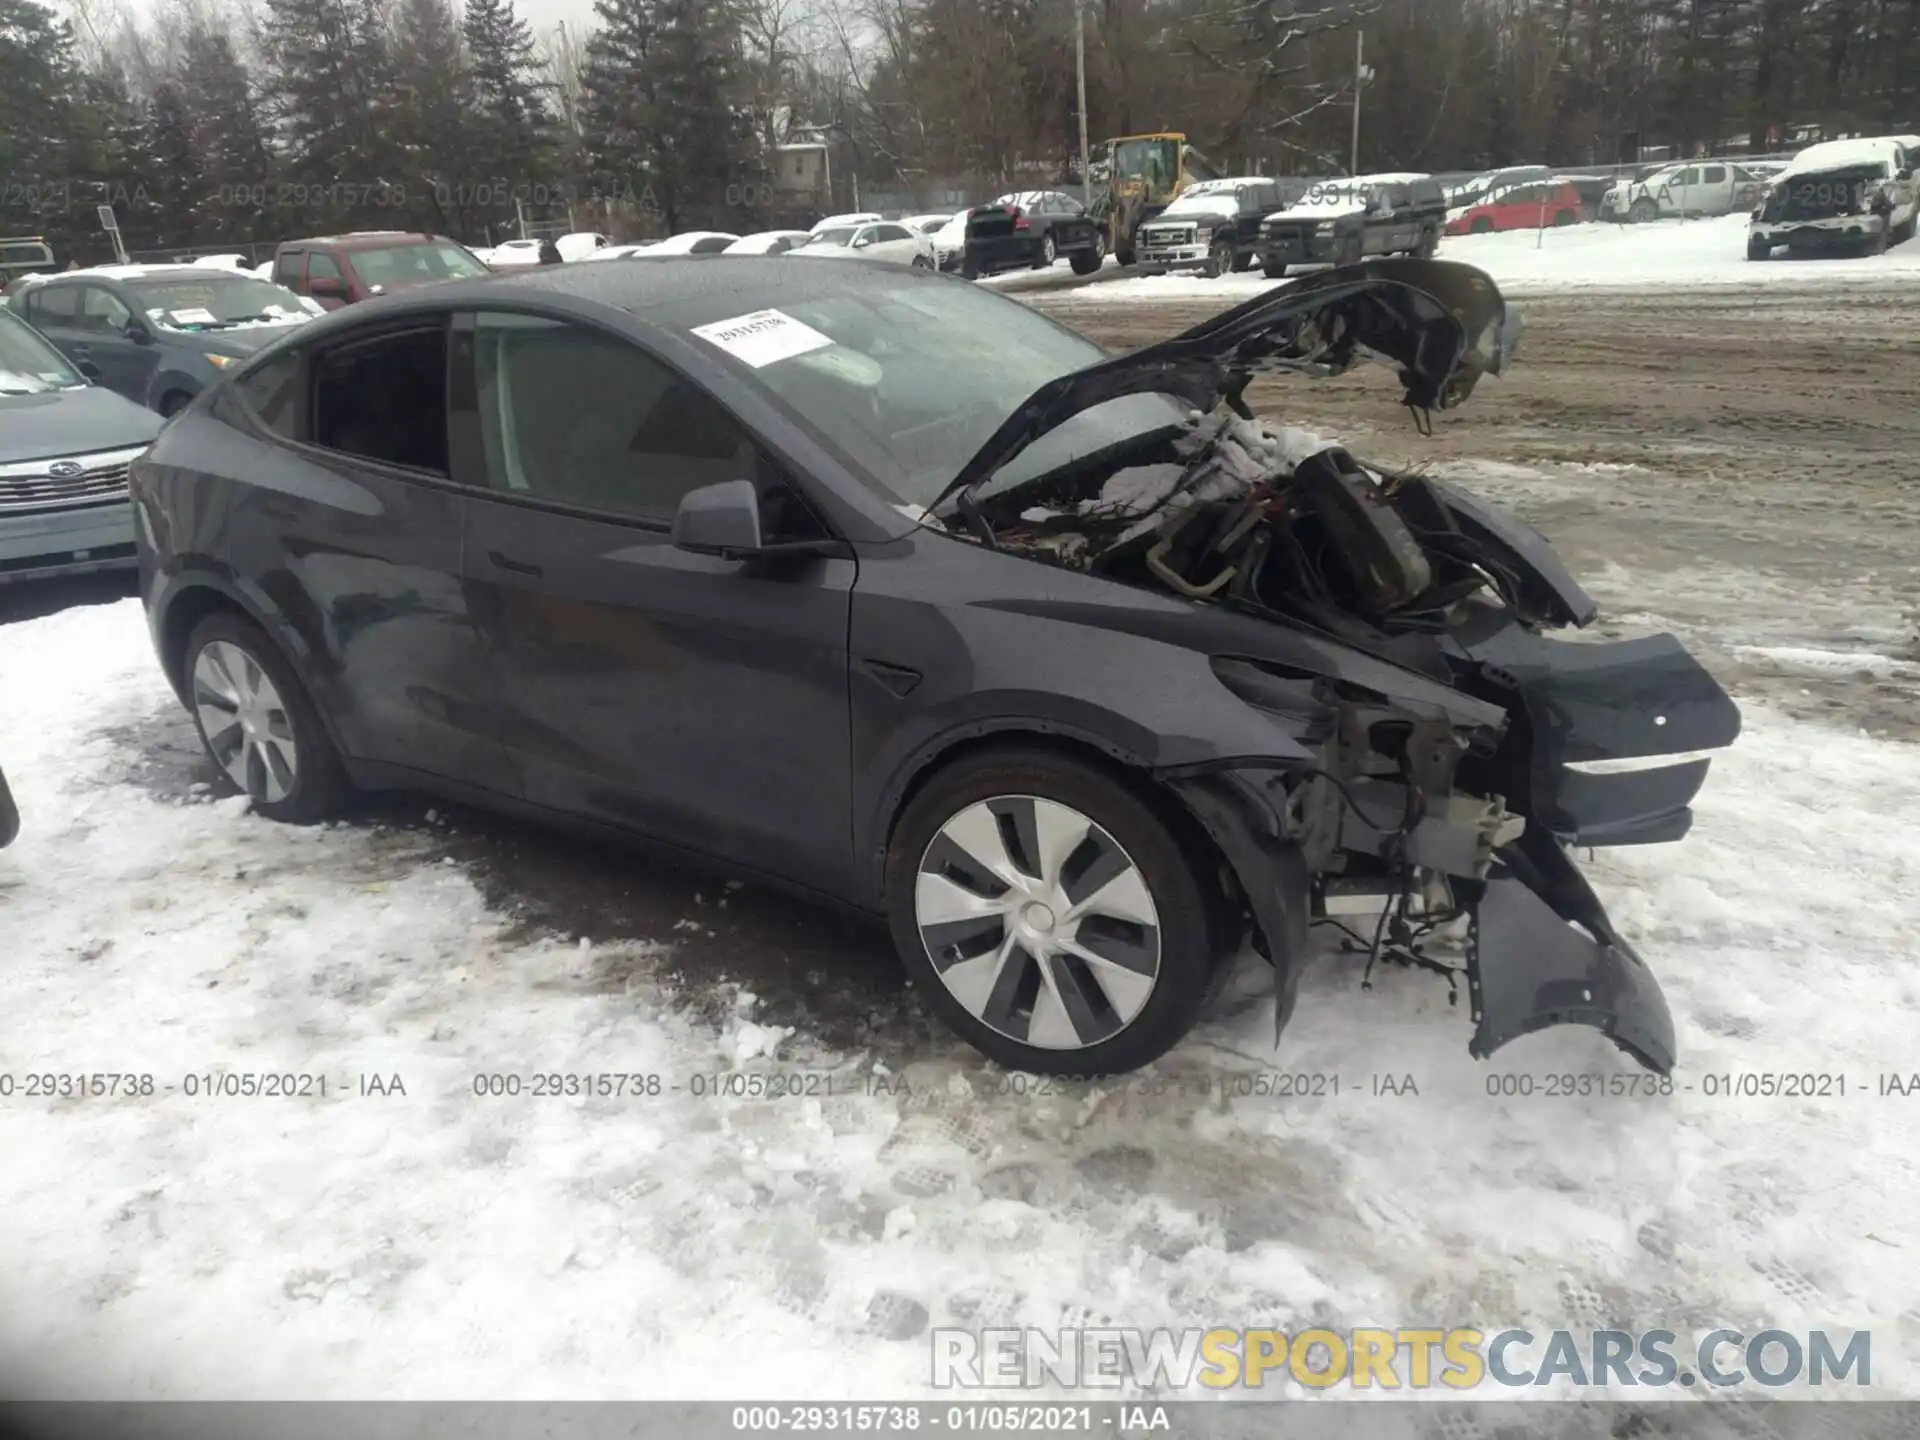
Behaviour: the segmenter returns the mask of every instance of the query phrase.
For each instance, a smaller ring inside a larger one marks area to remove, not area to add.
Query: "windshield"
[[[354,250],[350,262],[364,284],[390,289],[400,286],[452,278],[463,278],[488,274],[485,266],[456,245],[444,242],[410,244]]]
[[[269,281],[237,275],[229,276],[195,275],[161,279],[146,279],[130,282],[129,287],[147,316],[177,329],[206,330],[244,323],[304,318],[312,313],[312,307],[293,292]]]
[[[1179,165],[1178,142],[1167,140],[1132,140],[1115,145],[1112,168],[1113,178],[1119,180],[1145,180],[1151,190],[1171,186],[1177,176]]]
[[[10,310],[0,307],[0,394],[33,394],[62,389],[83,387],[87,383],[56,349]]]
[[[782,302],[776,324],[809,327],[792,331],[808,349],[757,366],[753,373],[800,419],[875,480],[897,504],[930,507],[1000,425],[1041,385],[1106,358],[1098,346],[1023,306],[972,286],[911,283],[889,286],[867,280],[860,291]],[[1177,423],[1185,412],[1167,396],[1131,396],[1088,410],[1023,452],[995,476],[996,490],[1141,433]],[[690,327],[713,322],[710,305],[683,321]]]
[[[1163,211],[1163,215],[1172,216],[1195,214],[1230,215],[1237,213],[1239,206],[1238,196],[1232,191],[1211,190],[1197,193],[1192,189],[1178,197]]]

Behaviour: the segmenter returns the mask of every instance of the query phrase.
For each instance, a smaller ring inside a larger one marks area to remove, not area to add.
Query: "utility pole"
[[[1363,62],[1363,31],[1356,29],[1356,51],[1350,161],[1350,175],[1357,176],[1359,172],[1358,161],[1358,151],[1360,127],[1361,92],[1365,69]]]
[[[1083,0],[1073,0],[1074,8],[1079,153],[1082,178],[1082,199],[1084,206],[1092,207],[1086,88],[1084,6]]]

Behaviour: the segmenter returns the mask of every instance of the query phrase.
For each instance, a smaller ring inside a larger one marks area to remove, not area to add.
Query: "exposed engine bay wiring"
[[[1422,474],[1379,471],[1359,462],[1343,448],[1307,431],[1226,412],[1190,416],[1183,430],[1116,465],[1087,470],[1070,465],[996,495],[968,498],[958,511],[973,536],[992,547],[1201,600],[1288,614],[1335,634],[1353,634],[1357,626],[1385,634],[1444,631],[1455,605],[1483,591],[1512,606],[1521,590],[1517,578],[1455,528]]]

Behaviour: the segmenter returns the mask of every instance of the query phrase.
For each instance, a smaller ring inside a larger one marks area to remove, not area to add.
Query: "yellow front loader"
[[[1183,133],[1160,132],[1111,138],[1102,142],[1092,175],[1099,187],[1094,199],[1093,213],[1106,229],[1106,247],[1124,266],[1134,263],[1134,233],[1140,224],[1163,211],[1178,195],[1196,181],[1222,178],[1216,168],[1188,143]]]

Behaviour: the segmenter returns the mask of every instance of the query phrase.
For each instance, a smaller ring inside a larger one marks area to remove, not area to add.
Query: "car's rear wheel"
[[[1230,273],[1234,266],[1234,248],[1230,239],[1222,237],[1212,242],[1203,273],[1210,278],[1218,278]]]
[[[1747,260],[1752,261],[1765,261],[1771,258],[1772,246],[1765,242],[1757,240],[1749,240],[1747,248]]]
[[[1628,220],[1633,223],[1649,223],[1658,218],[1658,206],[1650,199],[1643,198],[1634,202],[1628,213]]]
[[[190,709],[210,758],[229,784],[252,797],[254,810],[268,818],[300,824],[320,819],[338,807],[348,788],[337,753],[307,694],[280,651],[255,624],[236,615],[222,611],[200,621],[189,638],[183,660]]]
[[[162,397],[157,407],[159,415],[170,419],[186,408],[191,403],[193,395],[180,391],[171,391]]]
[[[1288,268],[1286,263],[1268,261],[1262,263],[1262,272],[1265,277],[1271,279],[1280,279],[1286,276]]]
[[[1092,1075],[1126,1072],[1155,1060],[1179,1041],[1199,1018],[1230,946],[1185,847],[1149,805],[1113,777],[1067,756],[1040,750],[1007,750],[970,757],[935,777],[913,800],[897,826],[888,854],[887,895],[892,934],[912,980],[946,1022],[990,1059],[1032,1073]]]
[[[911,262],[912,268],[930,271],[935,269],[935,264],[929,257],[922,255],[916,255]]]
[[[1070,258],[1071,267],[1076,274],[1086,275],[1098,271],[1104,263],[1106,247],[1106,242],[1103,234],[1096,232],[1089,246],[1073,254]]]

